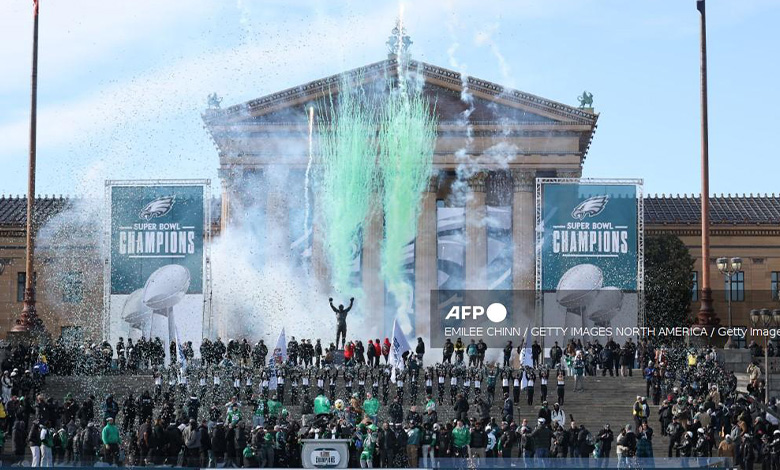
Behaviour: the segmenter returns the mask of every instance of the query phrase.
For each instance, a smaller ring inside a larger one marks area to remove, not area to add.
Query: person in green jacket
[[[380,407],[380,403],[378,399],[372,396],[371,392],[367,393],[367,399],[363,403],[363,409],[366,416],[370,419],[372,423],[377,423],[377,417]]]
[[[468,457],[470,451],[469,447],[471,438],[469,429],[465,427],[462,420],[458,420],[456,426],[452,431],[452,443],[454,450],[454,457]]]
[[[253,449],[248,442],[243,450],[244,464],[245,467],[252,467],[256,466],[255,457],[255,453]]]
[[[376,444],[376,435],[377,427],[374,423],[367,427],[367,433],[363,441],[363,448],[359,458],[361,468],[373,468],[373,460]]]
[[[268,408],[268,418],[271,424],[276,424],[278,420],[282,410],[283,406],[281,402],[277,400],[276,394],[275,396],[274,394],[270,400],[269,399],[267,404]]]
[[[112,465],[119,463],[117,461],[119,451],[120,435],[117,427],[115,426],[113,418],[109,417],[105,426],[102,431],[101,436],[104,447],[104,457],[107,464]]]
[[[226,416],[226,424],[230,425],[231,424],[236,425],[242,418],[242,414],[240,408],[236,406],[229,409]]]
[[[323,394],[320,394],[314,398],[314,413],[317,415],[323,415],[330,414],[331,410],[331,404],[329,399]]]
[[[410,468],[418,468],[418,452],[422,439],[422,434],[419,427],[415,426],[414,423],[410,423],[410,426],[407,431],[407,457]]]

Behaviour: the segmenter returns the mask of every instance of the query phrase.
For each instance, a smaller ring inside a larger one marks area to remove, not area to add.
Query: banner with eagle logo
[[[538,199],[542,203],[537,222],[537,255],[540,259],[537,270],[543,295],[543,310],[544,326],[587,328],[635,327],[637,323],[641,271],[640,214],[642,180],[621,180],[613,181],[582,179],[539,179],[537,183]],[[577,333],[583,330],[568,330],[577,338]]]
[[[193,341],[193,349],[197,352],[203,335],[204,318],[210,310],[207,306],[208,300],[204,293],[208,292],[206,269],[206,251],[210,233],[208,223],[209,182],[204,180],[161,180],[155,181],[108,181],[106,195],[108,211],[106,246],[108,250],[105,268],[105,288],[109,296],[105,311],[104,336],[112,343],[120,338],[159,338],[166,352],[173,341],[180,347],[189,341]]]

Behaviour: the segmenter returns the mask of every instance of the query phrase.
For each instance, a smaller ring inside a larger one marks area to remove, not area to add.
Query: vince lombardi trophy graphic
[[[602,326],[606,327],[611,325],[611,321],[620,311],[623,301],[623,293],[620,289],[610,286],[603,286],[604,277],[603,272],[599,267],[587,263],[574,266],[565,272],[559,281],[557,288],[556,301],[566,309],[565,326],[580,327]]]
[[[122,314],[123,319],[131,329],[138,329],[144,335],[148,333],[151,336],[152,314],[151,309],[144,304],[143,300],[144,288],[139,288],[129,295],[123,307]],[[127,336],[130,337],[129,331]]]
[[[144,305],[151,309],[153,313],[168,317],[168,342],[165,348],[167,354],[171,341],[176,340],[175,320],[173,307],[181,301],[189,288],[190,282],[190,271],[182,265],[171,264],[162,267],[153,272],[147,280],[144,287],[143,298]]]

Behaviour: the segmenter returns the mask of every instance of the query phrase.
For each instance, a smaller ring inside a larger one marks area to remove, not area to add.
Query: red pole
[[[34,241],[34,225],[35,184],[37,119],[37,77],[39,6],[39,0],[34,0],[33,54],[32,59],[31,88],[31,111],[29,143],[28,181],[27,202],[26,239],[26,256],[24,304],[20,317],[11,331],[17,333],[25,333],[38,326],[40,321],[37,316],[35,305]]]
[[[697,8],[700,13],[700,20],[701,70],[700,74],[701,86],[701,233],[702,255],[702,288],[700,309],[697,316],[698,323],[702,325],[717,325],[720,321],[715,316],[713,305],[712,291],[710,285],[710,241],[709,232],[710,228],[709,217],[709,173],[708,150],[707,65],[705,0],[697,0]]]

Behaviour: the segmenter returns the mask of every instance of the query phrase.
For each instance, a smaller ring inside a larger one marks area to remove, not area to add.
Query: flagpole
[[[21,334],[28,333],[32,330],[37,330],[41,323],[37,316],[35,304],[34,243],[33,223],[34,219],[35,188],[37,120],[37,77],[39,6],[39,0],[34,0],[33,52],[32,57],[31,88],[31,105],[29,145],[28,180],[26,219],[26,240],[25,285],[23,309],[20,316],[11,330],[12,333]]]
[[[705,0],[697,0],[697,9],[700,13],[700,67],[701,121],[701,243],[701,261],[702,281],[700,309],[697,316],[698,324],[708,326],[717,325],[719,321],[714,314],[712,291],[710,285],[710,259],[709,188],[708,134],[708,115],[706,25]]]

